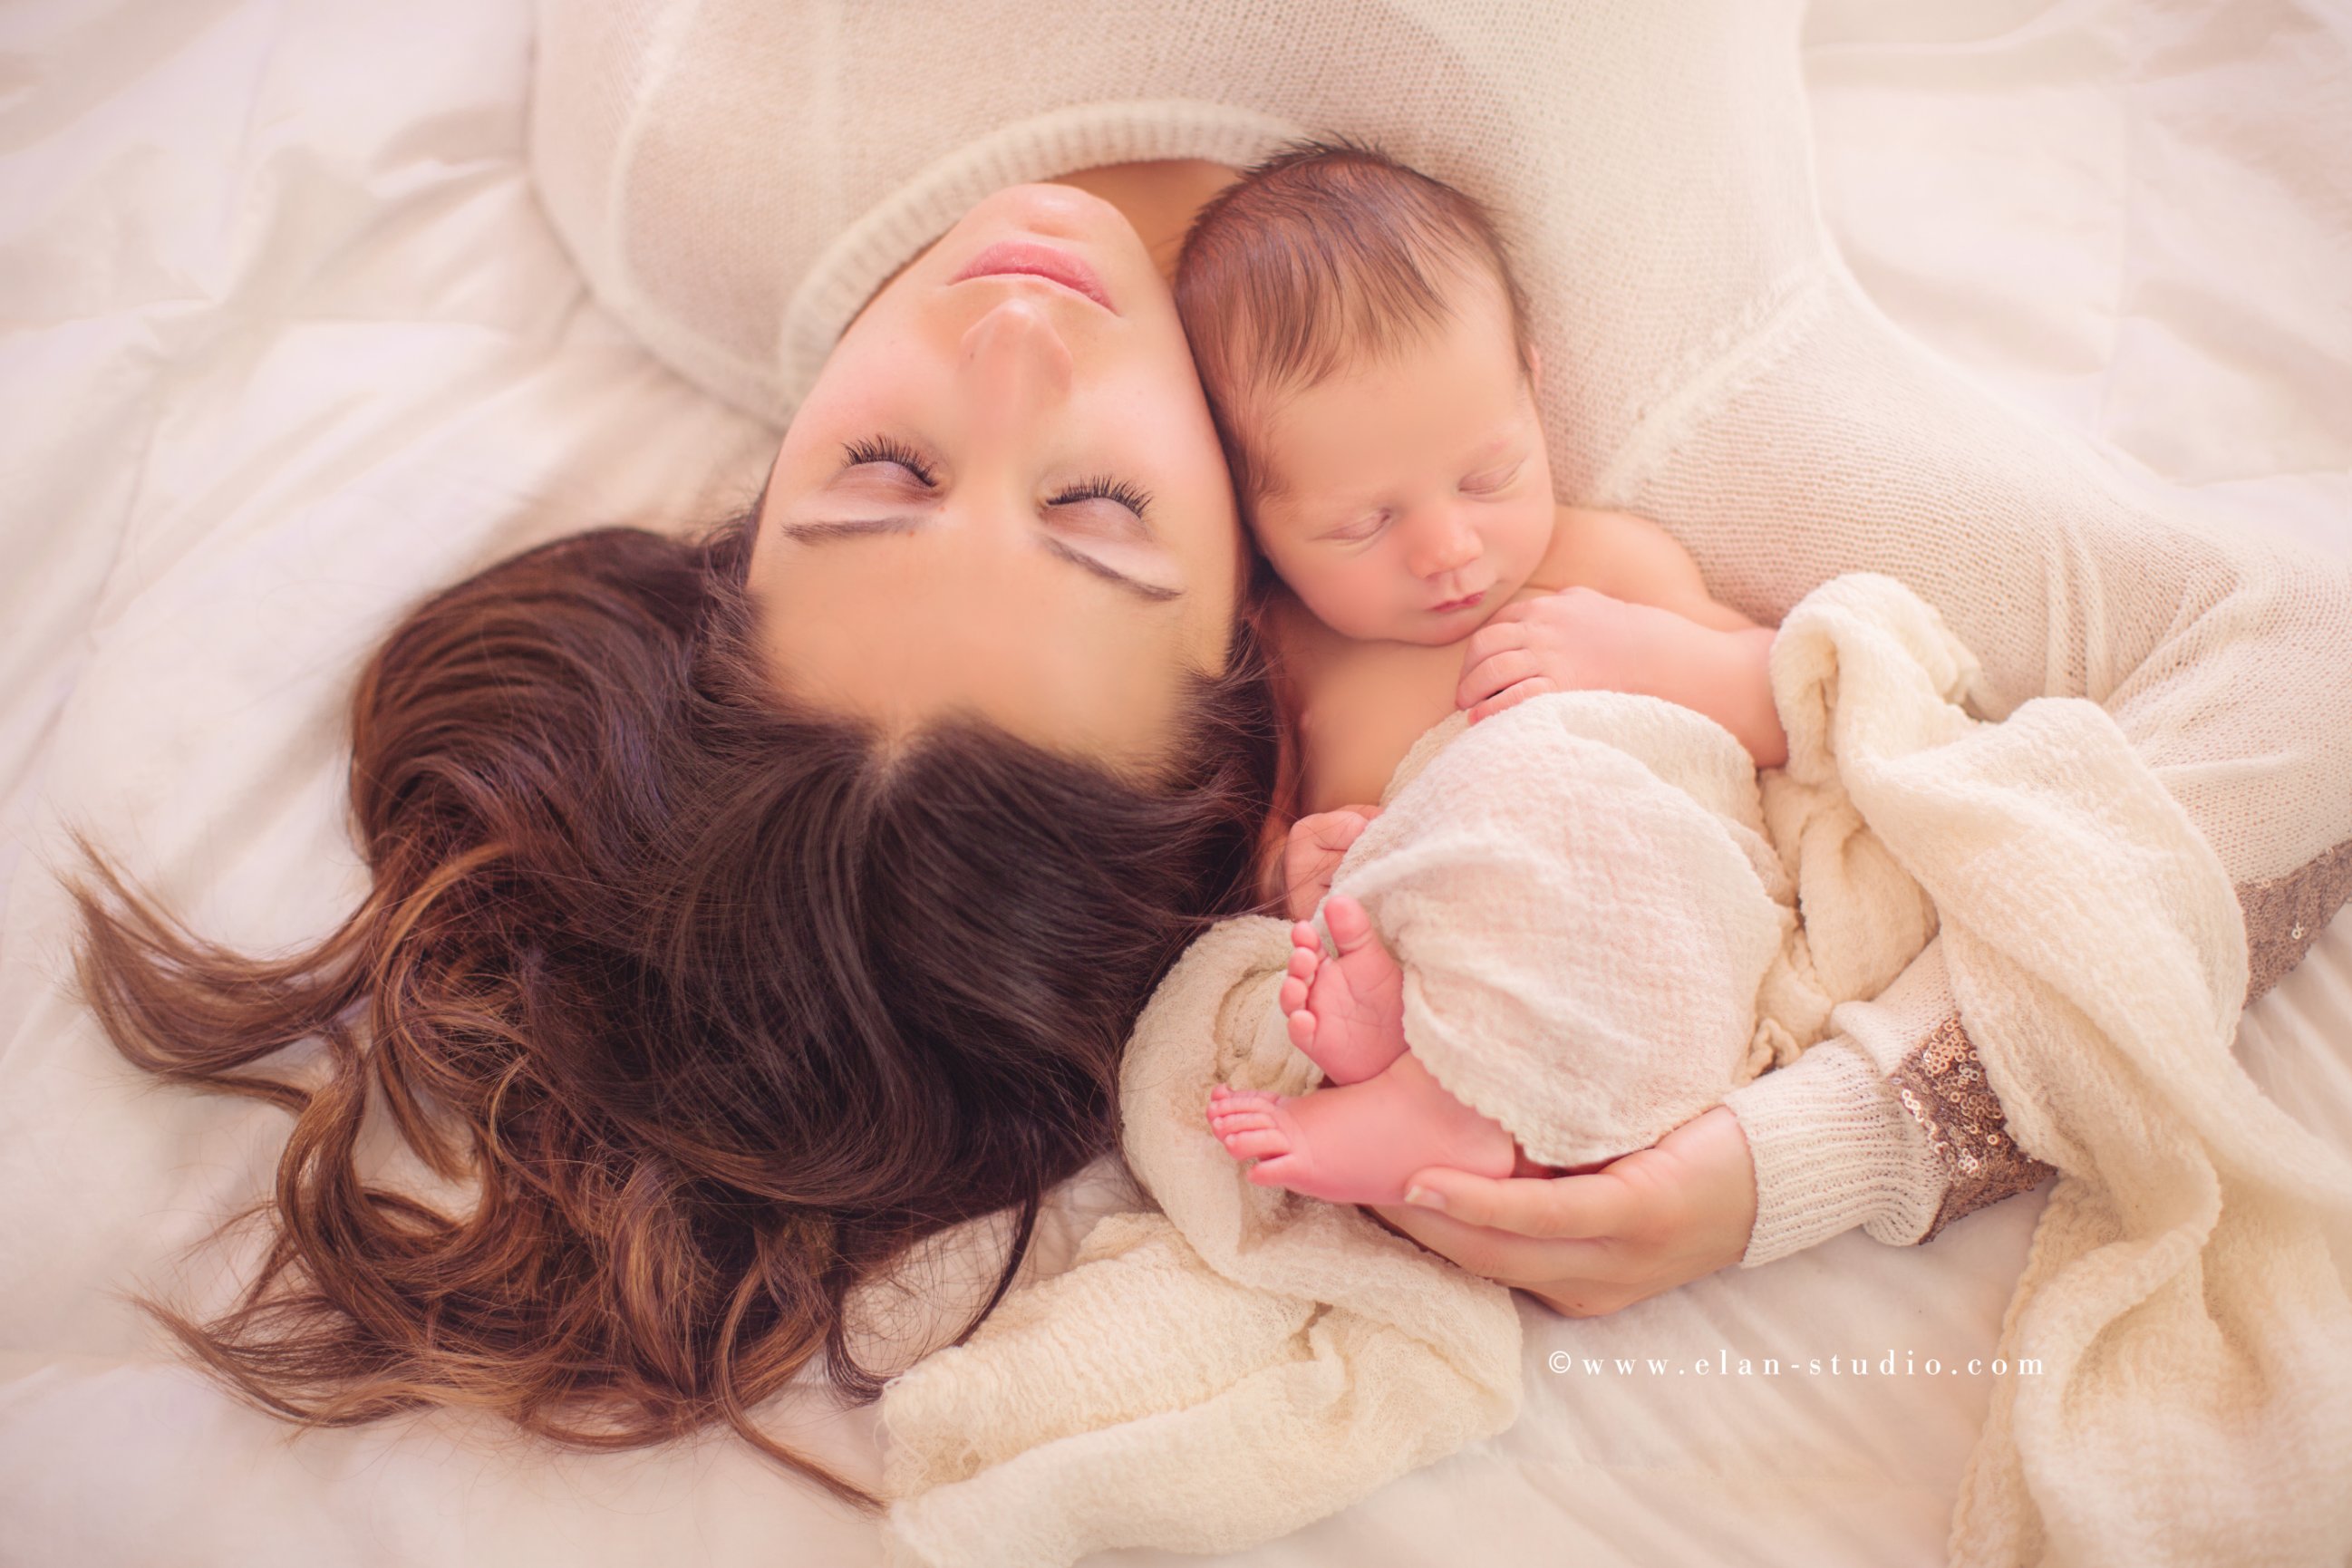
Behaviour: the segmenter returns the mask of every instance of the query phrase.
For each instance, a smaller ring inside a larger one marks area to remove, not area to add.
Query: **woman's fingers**
[[[1571,1316],[1608,1313],[1741,1261],[1748,1246],[1757,1211],[1753,1159],[1735,1113],[1720,1104],[1678,1127],[1650,1149],[1633,1152],[1591,1173],[1549,1178],[1487,1179],[1441,1167],[1416,1172],[1407,1190],[1442,1203],[1444,1212],[1410,1205],[1381,1206],[1374,1211],[1384,1224],[1475,1273],[1528,1290]]]
[[[1411,1205],[1382,1205],[1373,1211],[1391,1228],[1474,1273],[1507,1285],[1528,1287],[1549,1285],[1568,1274],[1596,1274],[1610,1269],[1616,1244],[1606,1240],[1541,1239],[1467,1225],[1441,1214]]]
[[[1625,1184],[1603,1172],[1580,1176],[1492,1179],[1439,1166],[1418,1173],[1407,1184],[1410,1204],[1415,1191],[1439,1199],[1438,1212],[1464,1224],[1541,1239],[1601,1239],[1622,1235],[1633,1216],[1634,1196]]]

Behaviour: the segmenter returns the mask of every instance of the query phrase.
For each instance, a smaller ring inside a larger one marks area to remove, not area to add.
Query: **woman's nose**
[[[1436,577],[1469,565],[1481,552],[1477,535],[1453,508],[1440,508],[1417,529],[1408,566],[1417,576]]]
[[[963,337],[962,375],[974,398],[973,413],[982,422],[1015,422],[1068,398],[1072,382],[1072,357],[1047,311],[1034,300],[1013,296],[1002,300],[975,321]]]

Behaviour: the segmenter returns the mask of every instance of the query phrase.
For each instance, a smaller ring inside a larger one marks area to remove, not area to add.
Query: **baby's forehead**
[[[1526,441],[1533,410],[1525,375],[1513,359],[1501,365],[1451,375],[1440,386],[1420,383],[1409,360],[1353,376],[1335,377],[1261,404],[1245,427],[1257,500],[1297,500],[1307,491],[1327,494],[1360,478],[1367,484],[1420,472],[1465,471],[1462,466],[1501,457]]]

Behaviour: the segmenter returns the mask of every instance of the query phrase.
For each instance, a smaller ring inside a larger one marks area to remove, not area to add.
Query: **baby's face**
[[[1464,638],[1525,585],[1551,542],[1556,508],[1531,377],[1518,363],[1501,289],[1487,281],[1463,285],[1449,319],[1385,363],[1349,369],[1318,384],[1274,401],[1253,444],[1270,482],[1251,520],[1259,542],[1276,571],[1320,621],[1350,638],[1439,645]]]

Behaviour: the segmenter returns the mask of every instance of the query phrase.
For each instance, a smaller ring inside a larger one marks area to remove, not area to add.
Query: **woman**
[[[1447,0],[992,10],[948,16],[882,7],[843,19],[710,1],[648,7],[626,24],[561,0],[543,8],[531,157],[542,200],[600,300],[677,370],[725,398],[779,421],[797,416],[847,322],[905,259],[1003,185],[1155,159],[1169,187],[1155,200],[1115,191],[1164,263],[1216,164],[1243,165],[1306,132],[1358,137],[1472,194],[1502,216],[1530,299],[1547,440],[1562,498],[1656,517],[1696,555],[1716,596],[1763,624],[1841,572],[1884,571],[1924,595],[1985,665],[1979,702],[1994,718],[2039,695],[2095,696],[2165,780],[2240,887],[2256,995],[2294,963],[2352,889],[2352,582],[2343,569],[2176,519],[2063,434],[2008,412],[1927,358],[1864,298],[1822,230],[1797,45],[1801,0],[1651,7],[1475,5]],[[1440,1172],[1421,1185],[1447,1207],[1387,1215],[1425,1243],[1572,1311],[1607,1310],[1735,1261],[1757,1266],[1853,1228],[1904,1245],[2048,1175],[2008,1138],[1934,946],[1882,997],[1841,1013],[1833,1037],[1647,1152],[1593,1179],[1486,1184]]]
[[[982,203],[859,316],[780,449],[763,506],[695,544],[623,529],[572,537],[496,565],[417,608],[368,665],[354,702],[353,805],[373,893],[316,948],[278,962],[239,958],[188,934],[110,877],[84,896],[83,989],[117,1045],[138,1064],[181,1081],[275,1100],[298,1113],[274,1196],[278,1241],[238,1310],[210,1326],[158,1314],[210,1366],[266,1408],[320,1424],[361,1423],[418,1404],[473,1404],[564,1442],[633,1447],[720,1421],[849,1500],[870,1498],[762,1435],[748,1413],[820,1356],[837,1388],[869,1398],[880,1385],[848,1342],[847,1294],[941,1227],[1011,1206],[1019,1215],[995,1296],[1018,1269],[1045,1190],[1114,1144],[1118,1055],[1137,1012],[1191,933],[1246,903],[1272,794],[1275,739],[1263,668],[1242,603],[1244,548],[1222,459],[1165,283],[1120,209],[1075,189],[1026,186]],[[362,1185],[353,1154],[372,1086],[433,1169],[482,1182],[470,1218]],[[1041,227],[1086,249],[1100,277],[1102,304],[1013,271],[954,277]],[[331,1048],[327,1081],[305,1088],[252,1069],[263,1058],[315,1034]]]
[[[1237,907],[1247,840],[1235,797],[1263,795],[1263,752],[1186,744],[1185,671],[1249,673],[1237,533],[1206,416],[1151,271],[1227,166],[1310,124],[1377,141],[1522,216],[1539,294],[1579,279],[1626,336],[1581,341],[1556,309],[1539,323],[1546,363],[1572,367],[1547,416],[1567,485],[1665,515],[1751,612],[1773,616],[1822,576],[1871,564],[1926,584],[1966,637],[1997,643],[1996,697],[2099,687],[2128,725],[2186,698],[2166,671],[2229,672],[2196,626],[2250,611],[2272,668],[2308,668],[2342,648],[2340,583],[2290,604],[2202,540],[2160,560],[2128,542],[2134,510],[2049,551],[1998,473],[1937,469],[1955,504],[2015,531],[1978,561],[1887,525],[1918,487],[1871,493],[1818,521],[1760,472],[1738,494],[1690,489],[1646,401],[1659,364],[1690,362],[1782,252],[1727,243],[1706,269],[1667,270],[1637,252],[1651,190],[1606,191],[1612,266],[1541,209],[1562,124],[1633,111],[1695,58],[1668,28],[1652,71],[1580,96],[1560,89],[1582,21],[1538,16],[1478,60],[1412,18],[1317,30],[1242,11],[1124,21],[1055,92],[1100,109],[1076,116],[1040,97],[1034,72],[1072,57],[1064,17],[1021,11],[980,29],[881,13],[858,32],[764,54],[715,30],[665,33],[663,59],[698,69],[695,100],[734,137],[763,137],[757,115],[851,111],[870,142],[754,171],[791,258],[754,256],[716,283],[693,268],[710,235],[596,206],[652,187],[578,153],[603,122],[562,83],[643,79],[574,68],[614,36],[555,5],[541,54],[542,192],[601,295],[689,374],[793,422],[759,516],[712,548],[577,541],[485,574],[396,637],[362,697],[415,717],[397,746],[360,737],[362,831],[425,803],[416,847],[378,858],[376,895],[350,929],[294,966],[241,970],[148,921],[94,924],[92,987],[120,1039],[184,1076],[219,1079],[274,1046],[325,1026],[340,1068],[289,1144],[279,1207],[312,1338],[280,1352],[269,1312],[224,1325],[216,1363],[296,1414],[359,1420],[417,1401],[479,1402],[556,1436],[626,1444],[743,1415],[824,1339],[839,1349],[841,1293],[925,1227],[1031,1194],[1101,1141],[1102,1019],[1131,1010],[1188,917]],[[1459,1258],[1573,1310],[1602,1310],[1738,1260],[1756,1262],[1858,1223],[1904,1241],[2039,1174],[2013,1155],[1987,1168],[1985,1107],[1943,1097],[1969,1062],[1931,961],[1806,1060],[1600,1176],[1444,1191],[1453,1214],[1388,1216]],[[2210,832],[2294,799],[2327,843],[2352,837],[2344,757],[2272,743],[2311,725],[2256,684],[2234,721],[2168,728],[2184,798]],[[431,1102],[476,1125],[485,1184],[513,1225],[470,1232],[357,1193],[348,1156],[369,1074],[422,1148]],[[1817,411],[1744,404],[1688,442],[1753,440],[1767,415],[1793,450],[1879,439],[1872,409],[1826,400]],[[1104,298],[974,267],[993,244],[1027,235],[1084,251]],[[474,733],[446,707],[491,691],[498,730],[568,744],[453,767],[429,749]],[[1112,931],[1076,949],[1005,925],[1008,891],[1060,923],[1114,889]],[[1774,192],[1801,188],[1802,142],[1688,162]],[[1162,791],[1076,822],[1069,755]],[[2074,611],[2084,580],[2173,609],[2116,627]],[[1778,45],[1772,7],[1727,6],[1713,53]],[[2313,862],[2222,830],[2231,868],[2259,881]],[[986,805],[969,757],[987,745],[1028,758],[995,771],[1030,827]],[[787,798],[763,769],[807,778],[809,826],[761,817]],[[898,857],[893,876],[844,852],[854,814]],[[623,141],[631,158],[700,144],[677,124]],[[1770,578],[1737,542],[1778,516]],[[584,1394],[625,1418],[592,1431],[562,1402]],[[479,659],[541,672],[516,701]],[[637,763],[685,767],[692,789],[648,788]],[[847,760],[832,774],[775,758],[821,746]],[[1071,171],[1101,208],[1027,183]],[[908,775],[963,803],[926,815]],[[337,1031],[364,997],[373,1045]],[[1478,92],[1475,123],[1428,110]]]

